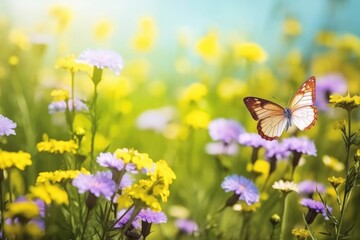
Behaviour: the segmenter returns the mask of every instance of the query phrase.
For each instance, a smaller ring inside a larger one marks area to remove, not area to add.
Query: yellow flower
[[[336,188],[340,185],[344,183],[346,180],[344,178],[340,177],[331,176],[333,177],[329,177],[328,180],[333,187]]]
[[[234,46],[234,55],[236,59],[244,59],[250,62],[256,62],[260,63],[264,62],[267,58],[267,54],[263,48],[257,44],[255,43],[249,42],[245,42],[247,43],[236,43]]]
[[[250,212],[254,212],[259,208],[261,207],[261,203],[260,202],[254,203],[250,205],[247,205],[247,203],[242,201],[237,205],[236,203],[233,207],[237,208],[239,210],[237,211]]]
[[[197,129],[201,129],[201,128],[205,129],[207,128],[210,121],[210,116],[207,112],[200,110],[194,110],[190,112],[185,116],[185,124],[193,128]]]
[[[360,161],[360,148],[358,149],[357,150],[354,157],[356,159],[354,160],[358,162],[359,161]]]
[[[174,140],[175,139],[179,139],[183,140],[187,139],[187,138],[189,134],[188,128],[186,126],[176,123],[171,123],[169,124],[168,124],[163,132],[164,137],[168,139]]]
[[[270,163],[268,161],[260,159],[259,159],[253,164],[249,163],[247,167],[247,170],[251,172],[253,172],[258,174],[267,176],[269,172],[270,168]]]
[[[14,29],[15,30],[11,30],[9,34],[9,40],[12,44],[16,45],[19,49],[24,50],[26,50],[29,46],[29,41],[27,35],[22,31]]]
[[[283,26],[283,30],[285,35],[290,36],[297,36],[301,34],[302,30],[301,24],[296,19],[292,18],[287,18],[284,23]]]
[[[58,90],[54,90],[49,94],[53,97],[53,101],[56,102],[63,101],[67,101],[69,98],[69,92],[67,90],[59,89]]]
[[[356,35],[350,34],[345,34],[339,38],[336,45],[338,49],[345,51],[349,51],[353,52],[358,53],[360,52],[360,39]]]
[[[70,71],[74,73],[79,71],[83,71],[89,73],[91,72],[92,68],[87,64],[82,63],[77,61],[75,55],[70,55],[60,58],[58,58],[55,65],[55,68],[62,68]]]
[[[83,167],[80,171],[78,170],[65,170],[67,171],[61,170],[57,170],[53,172],[40,172],[36,180],[36,184],[45,183],[59,183],[68,180],[74,179],[77,175],[81,173],[85,174],[89,174],[91,173],[84,168]]]
[[[306,229],[302,229],[294,228],[296,229],[292,229],[291,234],[292,232],[292,235],[296,237],[299,240],[306,240],[307,238],[310,234],[308,230]]]
[[[133,39],[132,44],[136,50],[144,52],[148,51],[152,49],[155,43],[156,35],[156,26],[154,21],[152,18],[146,17],[148,18],[144,18],[140,19],[138,31]]]
[[[182,102],[187,103],[194,103],[198,102],[204,98],[207,95],[208,91],[207,87],[205,84],[199,83],[192,83],[191,85],[184,90],[180,98]]]
[[[247,89],[247,87],[245,83],[240,80],[233,78],[229,77],[225,77],[227,78],[222,79],[216,89],[217,95],[222,99],[226,101],[234,101],[234,100],[243,96]]]
[[[27,219],[30,219],[38,217],[40,213],[40,210],[38,206],[35,202],[29,201],[25,201],[27,202],[17,202],[9,203],[7,209],[8,210],[4,213],[4,217],[7,218],[13,218],[21,216]]]
[[[220,46],[218,38],[218,34],[214,31],[210,31],[207,35],[200,39],[198,41],[196,45],[196,51],[199,55],[201,57],[206,61],[212,61],[218,59],[218,58],[220,54]]]
[[[17,56],[13,55],[11,55],[8,59],[8,61],[9,65],[14,66],[18,65],[19,63],[19,58]]]
[[[63,32],[68,26],[73,17],[72,14],[71,10],[67,7],[61,6],[52,6],[49,11],[50,16],[54,17],[57,21],[57,24],[58,32]]]
[[[336,34],[334,32],[328,31],[321,31],[319,32],[318,32],[315,40],[317,44],[325,46],[330,47],[334,46],[336,38]]]
[[[26,166],[28,166],[32,164],[31,157],[32,156],[28,153],[20,151],[18,152],[14,152],[0,151],[0,169],[5,169],[14,167],[19,169],[20,170],[24,170]]]
[[[152,191],[154,196],[155,196],[159,195],[164,203],[165,202],[166,202],[169,195],[170,194],[169,187],[173,180],[177,178],[175,174],[172,170],[167,164],[168,163],[164,160],[160,160],[156,163],[154,171],[149,171],[148,173],[151,177],[151,179],[154,183]]]
[[[30,192],[29,197],[34,198],[38,198],[42,200],[47,204],[51,204],[53,202],[59,205],[62,204],[68,205],[69,202],[67,192],[62,189],[57,185],[53,185],[48,183],[43,183],[45,184],[40,184],[35,186],[31,186],[30,188]]]
[[[100,20],[95,26],[94,33],[96,39],[99,40],[104,40],[110,37],[111,35],[114,31],[114,27],[112,23],[108,20],[106,19],[102,19],[104,20]]]
[[[150,169],[153,167],[154,163],[152,159],[145,153],[139,153],[137,150],[124,148],[122,149],[117,149],[115,152],[116,157],[121,159],[126,163],[130,163],[128,162],[135,164],[138,170],[140,170],[144,168],[146,169]]]
[[[43,138],[44,141],[40,142],[37,144],[37,148],[39,152],[59,153],[61,154],[66,152],[75,154],[77,149],[78,149],[78,145],[76,144],[74,140],[64,141],[52,139],[48,139],[46,135]]]
[[[350,111],[360,106],[360,96],[355,95],[352,97],[351,98],[349,94],[345,96],[335,95],[331,95],[330,98],[329,102],[331,103],[333,107],[339,107],[344,109]]]
[[[344,170],[344,164],[336,159],[336,158],[326,155],[324,155],[322,159],[322,160],[325,165],[326,166],[335,171],[340,172],[343,170]]]

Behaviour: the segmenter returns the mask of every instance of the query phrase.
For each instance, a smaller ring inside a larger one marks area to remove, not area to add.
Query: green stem
[[[72,137],[74,137],[74,131],[73,126],[75,115],[75,107],[74,98],[75,100],[74,93],[75,95],[74,90],[74,78],[75,74],[72,70],[71,72],[71,95],[72,105],[72,109],[70,115],[71,113],[71,123],[70,128]]]
[[[1,216],[1,229],[0,229],[3,234],[3,238],[6,239],[4,235],[4,216],[5,206],[3,190],[3,183],[2,185],[4,178],[3,171],[4,170],[0,169],[0,200]]]
[[[288,194],[284,193],[283,200],[283,210],[281,222],[280,229],[280,240],[285,240],[286,238],[285,233],[287,229],[287,214],[288,208],[287,199],[287,195]]]
[[[91,118],[92,123],[91,134],[92,132],[91,141],[91,148],[90,152],[91,160],[91,166],[90,168],[92,173],[94,168],[95,155],[94,151],[95,141],[96,132],[98,127],[97,124],[97,116],[96,103],[98,94],[97,91],[97,85],[95,85],[94,88],[94,93],[92,105],[92,120]]]
[[[84,223],[82,232],[81,237],[80,239],[83,240],[85,236],[85,233],[87,226],[90,215],[90,212],[91,210],[87,208],[87,212],[85,217],[85,221]]]
[[[8,179],[7,183],[8,181],[8,185],[9,201],[10,203],[13,202],[12,196],[11,185],[11,171],[9,168],[7,171]]]
[[[345,169],[346,176],[345,189],[342,204],[340,214],[340,219],[337,228],[335,228],[336,232],[336,240],[339,240],[341,234],[341,230],[345,213],[345,210],[348,203],[349,198],[351,194],[353,187],[348,191],[349,177],[349,172],[348,174],[349,166],[350,149],[351,143],[351,110],[347,110],[348,116],[348,130],[346,138],[346,150]]]

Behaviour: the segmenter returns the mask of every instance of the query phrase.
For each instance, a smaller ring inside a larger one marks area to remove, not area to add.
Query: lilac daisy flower
[[[267,141],[265,139],[261,138],[261,136],[255,133],[243,133],[239,135],[238,140],[238,141],[241,145],[254,147],[255,148],[259,148],[265,146]]]
[[[145,222],[158,224],[161,223],[165,223],[167,222],[167,218],[164,212],[156,212],[154,211],[149,208],[145,209],[142,209],[137,216],[141,221]]]
[[[317,182],[309,180],[306,180],[299,183],[298,184],[299,193],[307,197],[311,198],[313,194],[317,192],[321,193],[325,192],[326,188],[322,183]]]
[[[126,175],[125,173],[121,179],[119,186],[120,189],[123,189],[128,187],[132,185],[133,181],[134,181],[130,175],[126,173]]]
[[[303,198],[300,202],[301,205],[306,207],[308,208],[308,212],[306,216],[306,222],[309,224],[311,224],[314,220],[317,214],[319,213],[323,215],[326,220],[328,220],[327,211],[332,212],[332,208],[328,206],[325,206],[322,202],[313,200],[314,199],[307,198]]]
[[[183,219],[178,219],[175,221],[175,225],[179,228],[180,231],[189,235],[191,235],[199,231],[197,223],[191,220]]]
[[[120,171],[124,168],[125,164],[122,159],[118,159],[115,154],[108,152],[104,153],[100,153],[96,160],[99,164],[101,166],[115,169],[119,171]]]
[[[274,141],[267,141],[264,146],[265,150],[265,156],[267,160],[271,160],[269,159],[274,158],[277,160],[281,160],[286,159],[290,156],[291,153],[285,145],[281,143],[276,140],[272,140]]]
[[[164,107],[157,109],[152,109],[142,112],[136,121],[136,124],[139,129],[146,130],[152,130],[159,133],[164,131],[164,130],[170,122],[174,119],[176,112],[175,108],[171,107],[167,106],[169,107]]]
[[[8,136],[12,134],[15,135],[16,135],[14,129],[18,125],[11,120],[4,116],[0,114],[0,136],[4,136],[4,135]]]
[[[223,155],[234,156],[238,154],[238,145],[234,142],[229,143],[231,144],[225,144],[221,142],[211,142],[206,145],[205,148],[206,153],[210,154],[211,155]]]
[[[129,221],[131,217],[134,210],[134,207],[132,207],[128,212],[128,209],[124,209],[120,210],[117,214],[117,216],[119,219],[116,224],[115,227],[118,228],[123,228]],[[141,223],[140,225],[138,214],[137,216],[135,216],[133,220],[131,225],[135,228],[138,229],[141,227]]]
[[[329,96],[335,93],[339,94],[341,95],[346,93],[348,88],[346,80],[341,74],[336,73],[332,73],[332,74],[325,75],[318,79],[316,89],[316,101],[315,105],[317,106],[319,110],[324,111],[328,111],[330,110],[329,103]]]
[[[68,99],[68,104],[63,100],[64,101],[59,101],[51,102],[48,107],[48,112],[51,114],[53,114],[57,112],[65,112],[68,106],[70,112],[73,108],[72,99],[70,99],[69,101]],[[74,105],[75,111],[80,112],[88,112],[89,110],[88,106],[82,101],[79,99],[74,99]]]
[[[76,187],[78,188],[79,193],[82,193],[89,192],[98,197],[101,195],[105,197],[106,199],[110,200],[113,195],[115,191],[116,184],[115,183],[112,179],[112,173],[109,171],[106,171],[102,172],[98,172],[94,175],[89,175],[80,173],[73,181],[72,184]]]
[[[111,70],[116,74],[118,75],[123,68],[124,67],[124,63],[122,57],[116,52],[108,50],[86,50],[81,53],[80,54],[77,60],[82,63],[85,63],[91,66],[98,67],[96,68],[102,69],[107,68]]]
[[[237,200],[241,200],[245,201],[247,205],[250,205],[259,201],[259,195],[258,190],[254,183],[250,180],[242,176],[239,176],[235,174],[232,175],[228,176],[227,176],[221,184],[221,187],[227,192],[233,191],[236,196],[237,196]]]
[[[216,141],[220,141],[226,144],[228,144],[233,141],[237,140],[240,134],[245,132],[244,128],[237,122],[233,120],[227,119],[219,118],[210,122],[209,127],[209,133],[212,140]]]
[[[290,137],[292,138],[287,138],[283,140],[282,144],[290,151],[305,154],[315,156],[317,155],[317,151],[314,142],[304,137]]]

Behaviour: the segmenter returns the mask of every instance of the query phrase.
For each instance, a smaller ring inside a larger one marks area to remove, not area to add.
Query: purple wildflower
[[[313,194],[317,192],[322,193],[326,190],[326,187],[321,183],[309,180],[305,180],[307,181],[303,181],[298,184],[299,193],[307,197],[311,197]]]
[[[237,122],[233,120],[229,119],[218,118],[210,122],[209,127],[209,133],[212,140],[216,141],[220,141],[226,144],[228,144],[233,141],[237,140],[240,134],[245,132],[243,127]]]
[[[117,216],[119,219],[115,226],[117,228],[122,228],[127,224],[131,217],[134,210],[134,208],[133,206],[130,210],[126,209],[124,209],[120,210],[117,214]],[[135,228],[139,229],[141,226],[138,215],[136,216],[135,216],[132,222],[132,226]]]
[[[250,146],[255,148],[259,148],[265,146],[267,141],[265,139],[261,138],[261,136],[255,133],[243,133],[238,136],[238,141],[241,145]]]
[[[284,147],[293,152],[295,152],[310,155],[315,156],[317,155],[317,151],[314,142],[304,137],[290,137],[292,138],[287,138],[283,140],[282,145],[283,143]]]
[[[60,101],[51,102],[48,107],[48,112],[51,114],[53,114],[57,112],[65,112],[68,106],[69,111],[72,111],[73,108],[72,99],[68,100],[68,105],[64,100]],[[85,103],[79,99],[74,99],[74,105],[75,111],[80,112],[85,111],[83,112],[88,112],[89,110],[88,106]]]
[[[139,129],[146,130],[152,130],[156,132],[162,132],[167,126],[174,118],[176,113],[175,108],[167,106],[169,107],[164,107],[157,109],[152,109],[145,111],[142,113],[140,115],[137,119],[136,124]]]
[[[175,225],[179,228],[179,230],[189,235],[191,235],[197,232],[198,232],[198,227],[197,223],[191,220],[183,219],[178,219],[175,221]]]
[[[225,155],[234,156],[238,154],[238,145],[234,142],[229,143],[231,144],[225,144],[221,142],[210,142],[212,143],[208,143],[205,148],[206,153],[210,154],[211,155]]]
[[[336,73],[332,73],[332,74],[325,75],[318,79],[316,89],[316,105],[320,111],[329,111],[330,107],[328,106],[329,102],[329,96],[335,93],[340,94],[342,94],[341,95],[346,93],[348,88],[346,80],[341,74]]]
[[[78,188],[80,194],[81,193],[89,192],[98,197],[101,195],[105,197],[106,199],[110,200],[113,195],[115,191],[116,184],[115,183],[112,179],[112,173],[109,171],[105,171],[103,172],[98,172],[94,175],[89,175],[80,173],[73,181],[73,185]]]
[[[164,212],[157,212],[153,211],[149,208],[145,209],[142,209],[137,216],[140,220],[144,222],[158,224],[167,222],[167,218]]]
[[[133,181],[133,180],[129,174],[124,174],[122,178],[121,179],[119,186],[120,189],[123,189],[132,185]]]
[[[255,184],[250,180],[242,176],[239,176],[235,174],[229,176],[228,177],[227,175],[221,185],[221,186],[225,191],[226,192],[234,191],[234,193],[238,196],[238,200],[242,200],[246,202],[247,205],[250,205],[259,201],[259,195],[258,190]]]
[[[11,120],[4,116],[0,114],[0,136],[4,136],[4,135],[8,136],[12,134],[15,135],[16,135],[14,129],[18,125]]]
[[[267,160],[274,158],[277,160],[281,160],[286,159],[288,158],[291,152],[287,149],[285,145],[281,143],[276,140],[272,141],[267,141],[264,146],[265,150],[265,156]]]
[[[116,52],[108,50],[86,50],[81,53],[80,54],[77,60],[82,63],[85,63],[91,66],[93,66],[102,69],[107,68],[111,70],[116,74],[118,75],[123,68],[124,67],[124,63],[122,57]]]
[[[322,202],[313,200],[314,199],[307,198],[303,198],[300,202],[301,205],[306,207],[308,208],[308,212],[306,218],[307,223],[310,224],[314,221],[315,218],[318,213],[322,214],[326,220],[328,220],[327,211],[332,212],[332,208],[328,206],[325,206]]]
[[[116,158],[116,155],[109,152],[105,152],[107,153],[100,153],[96,160],[99,164],[101,166],[111,168],[120,171],[124,168],[125,164],[122,159],[120,159]]]

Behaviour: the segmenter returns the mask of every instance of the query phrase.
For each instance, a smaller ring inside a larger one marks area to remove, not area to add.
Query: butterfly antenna
[[[289,106],[291,98],[293,94],[293,90],[291,90],[291,93],[288,100],[287,106]]]

